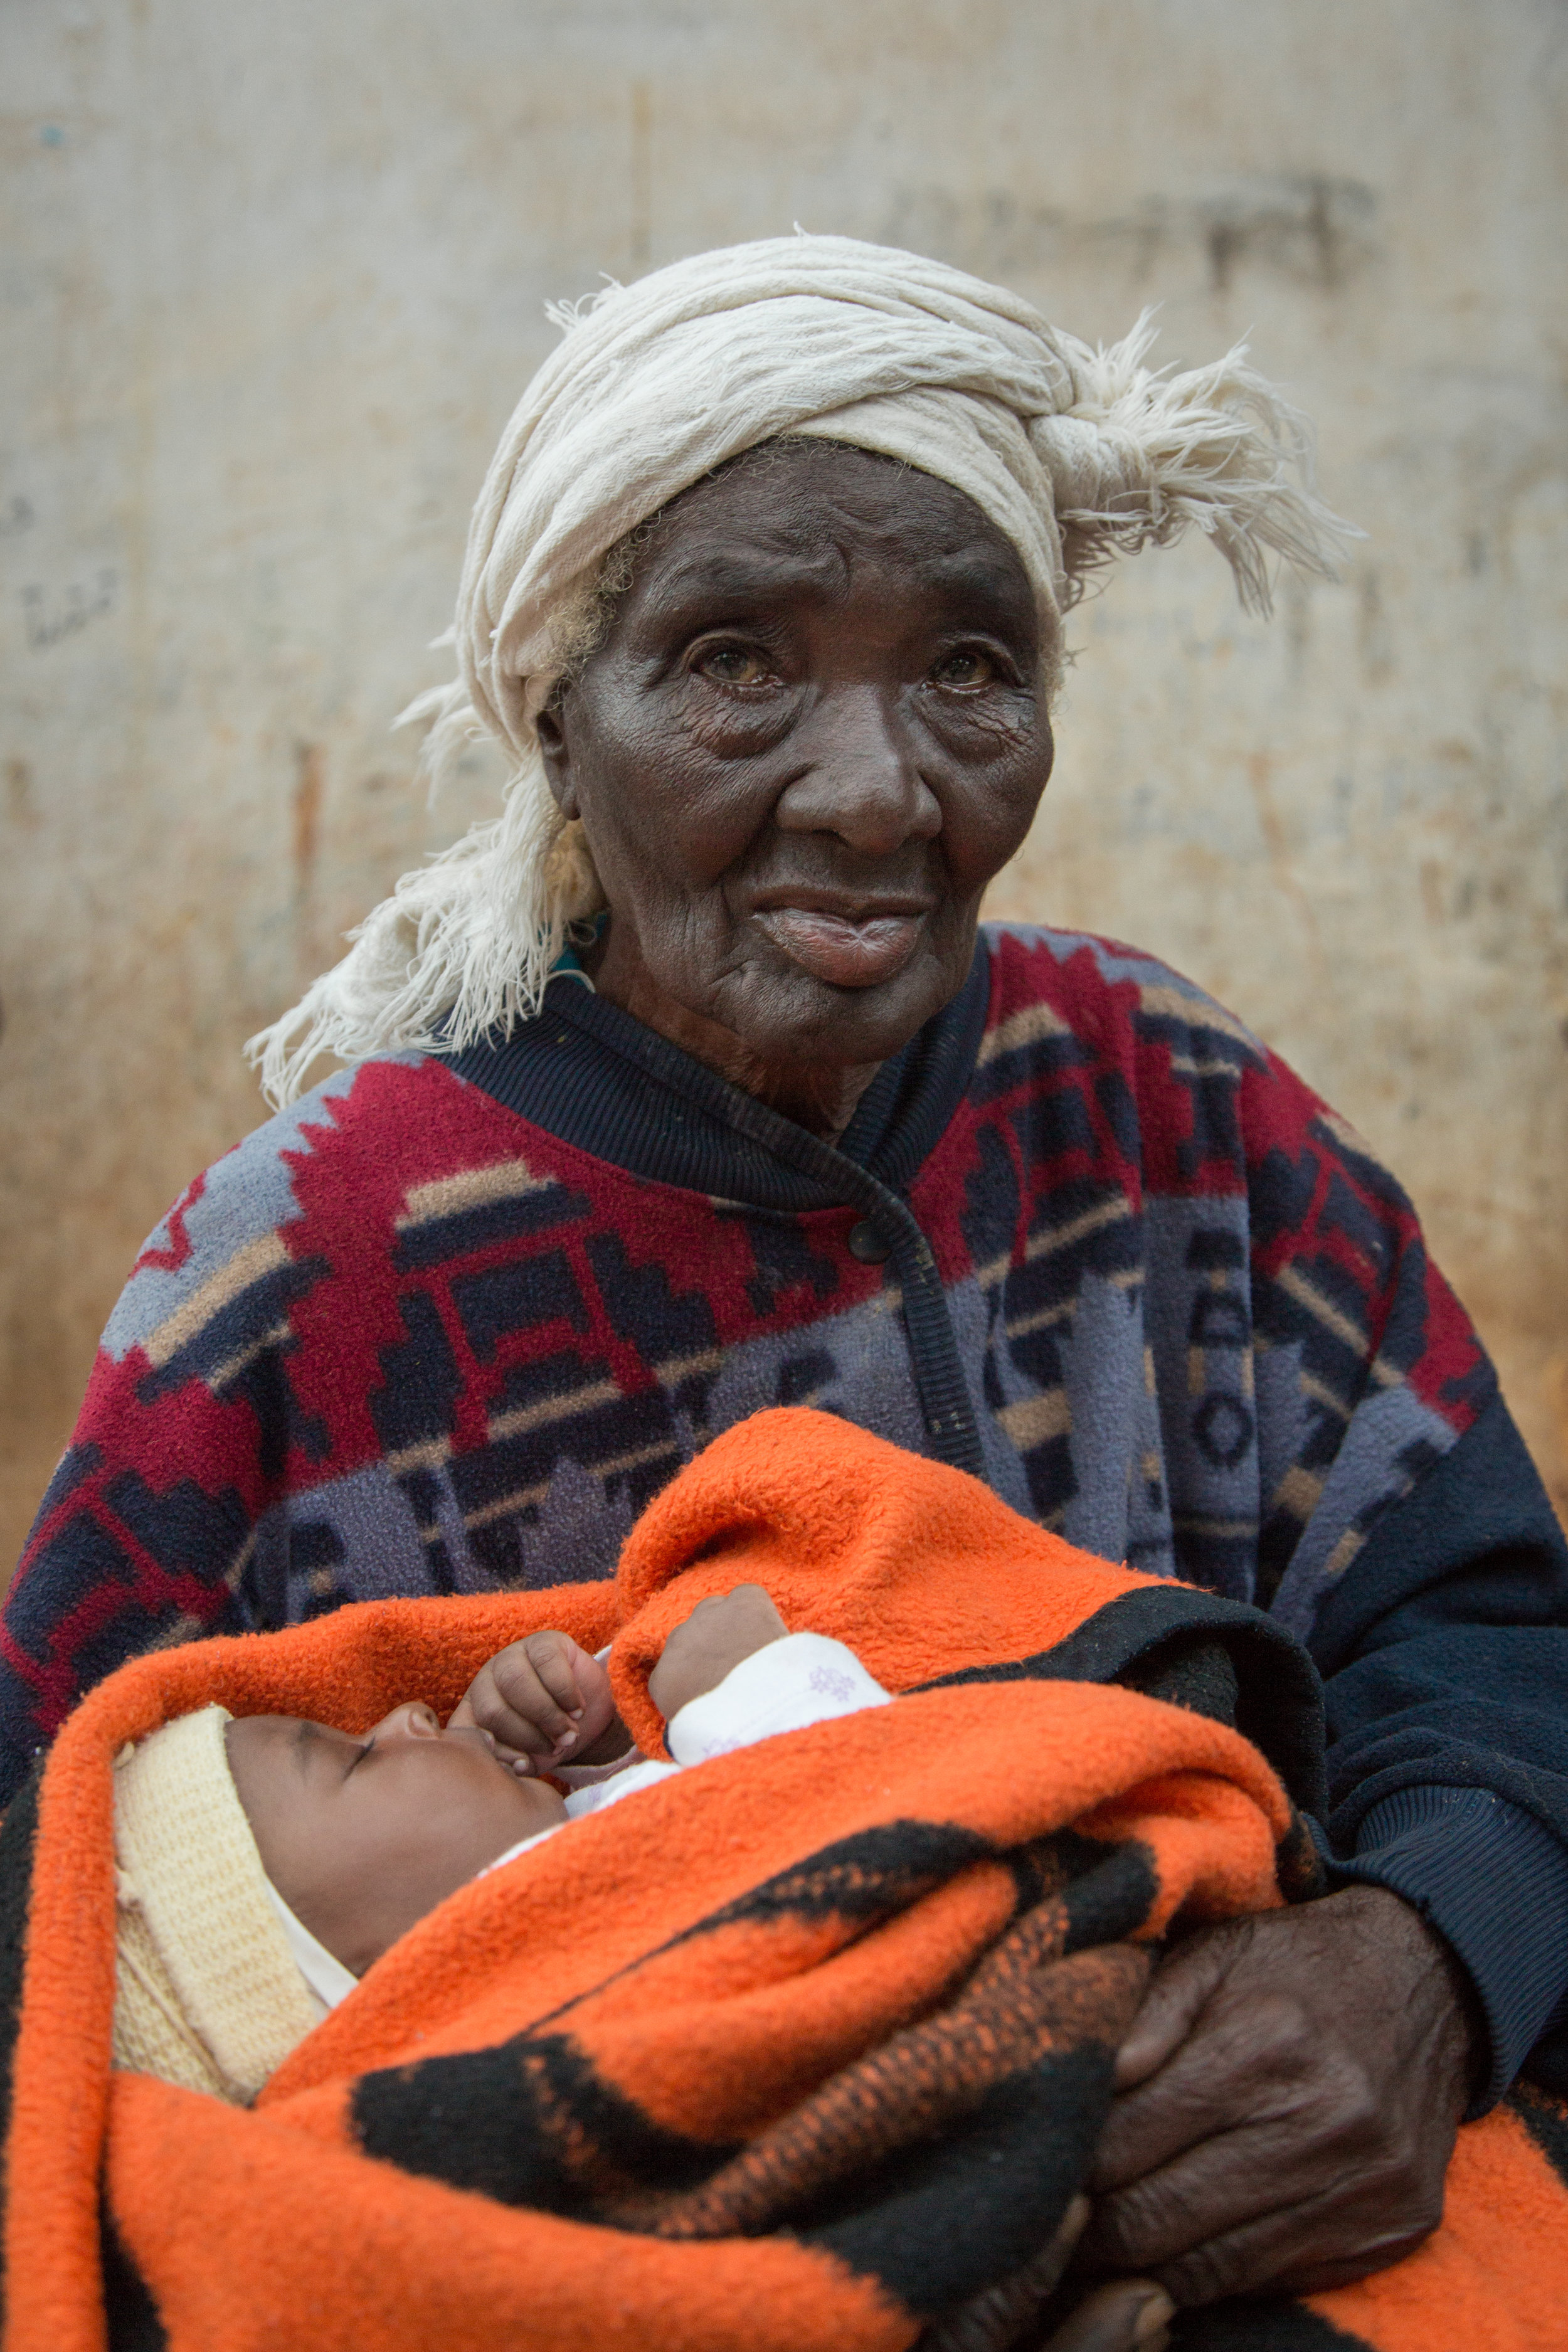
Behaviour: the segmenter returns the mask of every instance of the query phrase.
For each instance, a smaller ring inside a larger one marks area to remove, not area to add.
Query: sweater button
[[[847,1248],[859,1262],[868,1265],[883,1264],[890,1255],[890,1246],[882,1237],[876,1224],[869,1219],[864,1219],[852,1227],[847,1236]]]

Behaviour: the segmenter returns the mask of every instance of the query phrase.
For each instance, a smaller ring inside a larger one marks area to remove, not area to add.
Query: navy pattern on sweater
[[[1325,1839],[1342,1877],[1373,1877],[1419,1905],[1466,1962],[1491,2031],[1493,2096],[1552,2024],[1568,1980],[1568,1553],[1470,1323],[1426,1255],[1411,1204],[1362,1141],[1237,1021],[1167,967],[1111,941],[988,926],[965,990],[875,1079],[836,1151],[740,1094],[570,976],[553,980],[541,1017],[461,1056],[392,1055],[335,1076],[195,1179],[144,1247],[108,1327],[78,1429],[42,1507],[0,1629],[0,1727],[6,1791],[84,1690],[134,1651],[208,1632],[274,1627],[373,1596],[556,1584],[608,1574],[637,1511],[714,1433],[763,1407],[806,1402],[977,1471],[1014,1507],[1086,1549],[1263,1607],[1309,1643],[1327,1680],[1332,1806]]]

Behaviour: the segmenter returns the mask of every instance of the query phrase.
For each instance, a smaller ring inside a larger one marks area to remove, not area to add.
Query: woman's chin
[[[827,978],[803,961],[777,951],[748,961],[720,1016],[748,1058],[752,1074],[736,1081],[765,1094],[779,1074],[815,1072],[822,1078],[878,1065],[900,1052],[954,992],[952,961],[940,954],[929,935],[883,979],[860,978],[851,983]]]

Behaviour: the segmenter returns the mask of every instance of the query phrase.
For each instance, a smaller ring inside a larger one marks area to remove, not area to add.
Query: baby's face
[[[276,1716],[237,1718],[226,1731],[229,1765],[268,1875],[296,1916],[353,1973],[361,1974],[397,1937],[511,1846],[566,1818],[560,1796],[537,1780],[521,1779],[496,1756],[489,1733],[470,1728],[444,1729],[428,1706],[404,1704],[362,1736],[301,1719]]]

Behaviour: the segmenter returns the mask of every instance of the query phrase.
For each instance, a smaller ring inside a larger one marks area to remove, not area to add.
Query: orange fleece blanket
[[[627,1543],[616,1581],[534,1594],[365,1605],[279,1634],[210,1642],[132,1661],[82,1703],[0,1837],[0,2012],[5,2022],[5,2352],[171,2346],[174,2352],[900,2352],[965,2314],[1004,2306],[1080,2182],[1106,2110],[1112,2061],[1165,1929],[1310,1894],[1313,1861],[1286,1785],[1310,1800],[1319,1729],[1310,1667],[1257,1612],[1097,1561],[1015,1516],[976,1483],[815,1412],[770,1412],[722,1436],[652,1505]],[[454,1896],[389,1952],[245,2111],[109,2067],[113,1956],[111,1761],[121,1743],[208,1701],[363,1727],[414,1695],[447,1713],[486,1657],[526,1631],[556,1622],[591,1649],[616,1636],[613,1678],[623,1714],[649,1754],[662,1746],[646,1681],[666,1635],[700,1597],[761,1581],[790,1624],[834,1633],[856,1648],[896,1703],[711,1761],[589,1819]],[[1238,2306],[1182,2321],[1186,2344],[1519,2349],[1568,2340],[1568,2209],[1547,2145],[1562,2121],[1538,2099],[1528,2124],[1502,2112],[1460,2135],[1447,2222],[1427,2247],[1382,2278],[1300,2305]]]

